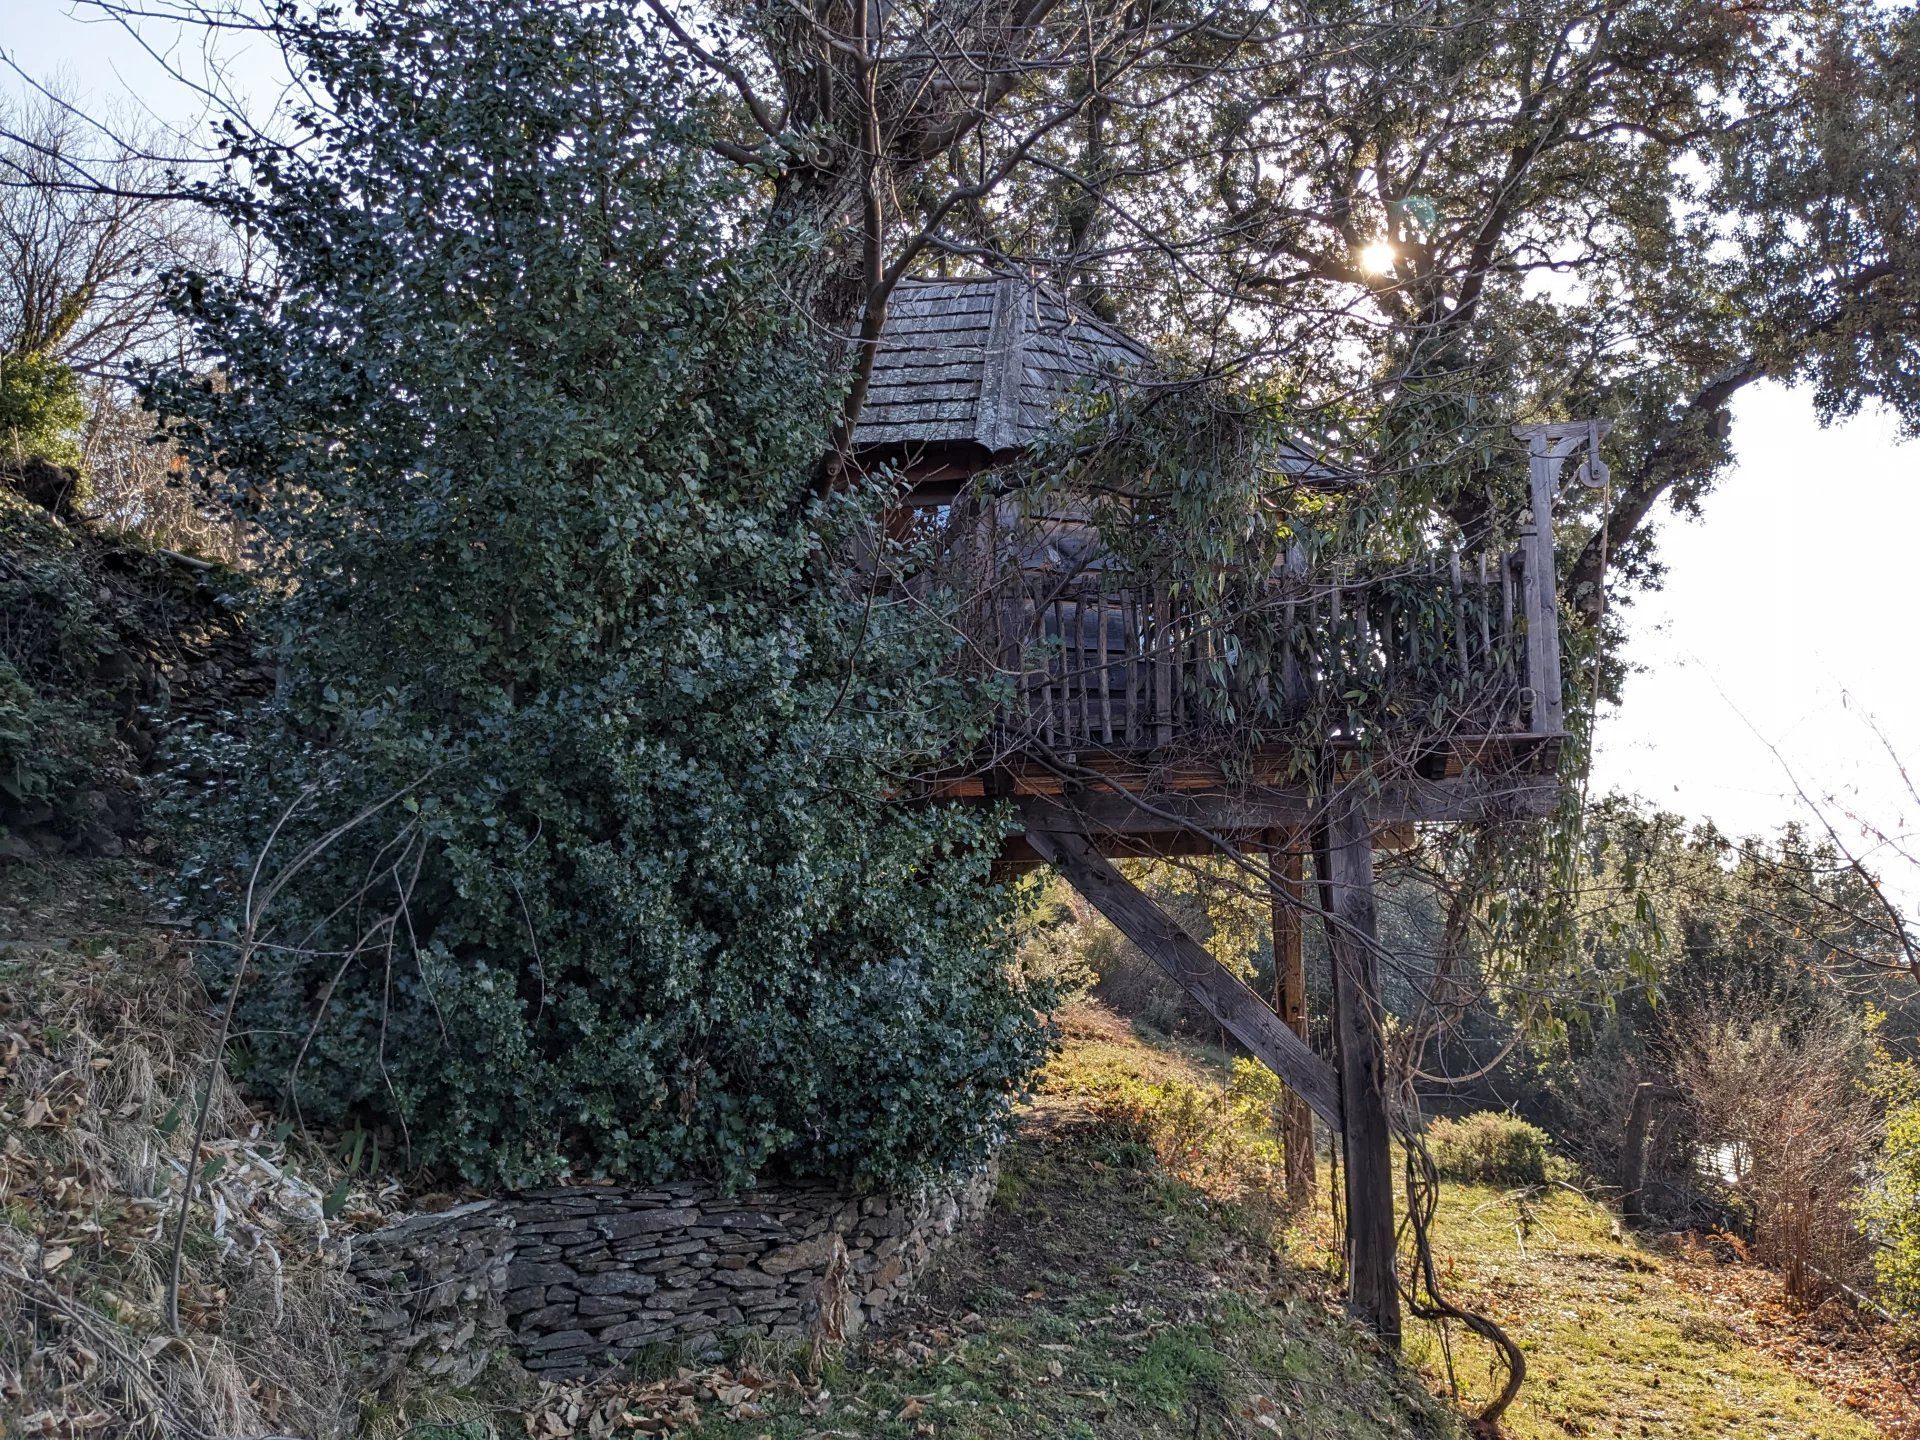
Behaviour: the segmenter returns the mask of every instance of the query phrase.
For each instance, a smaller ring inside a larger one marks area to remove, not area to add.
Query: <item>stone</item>
[[[536,1308],[545,1302],[546,1286],[536,1284],[507,1292],[502,1298],[502,1305],[506,1314],[510,1316],[521,1314]]]
[[[699,1213],[689,1207],[655,1209],[596,1217],[595,1226],[604,1237],[616,1240],[642,1234],[681,1229],[697,1222]]]
[[[613,1295],[605,1296],[585,1296],[577,1304],[577,1312],[580,1316],[637,1315],[644,1312],[636,1297]]]
[[[664,1324],[657,1319],[648,1318],[615,1325],[601,1331],[601,1340],[624,1349],[637,1349],[645,1345],[670,1339],[674,1333],[674,1328],[670,1323]]]
[[[508,1264],[505,1280],[509,1289],[521,1289],[532,1285],[571,1281],[576,1278],[573,1270],[564,1264],[545,1262],[528,1263],[516,1261]]]
[[[577,1283],[578,1290],[585,1296],[642,1296],[653,1293],[658,1287],[658,1280],[651,1275],[616,1269],[583,1277]]]
[[[528,1342],[527,1347],[530,1353],[538,1354],[575,1347],[584,1347],[592,1342],[592,1337],[585,1331],[576,1328],[542,1335]]]
[[[572,1246],[584,1243],[600,1243],[604,1238],[594,1229],[581,1227],[576,1220],[526,1228],[525,1232],[537,1237],[544,1244],[560,1247]]]
[[[605,1314],[592,1314],[582,1313],[574,1322],[577,1328],[590,1331],[598,1331],[633,1318],[633,1313],[629,1308],[614,1308]],[[586,1303],[606,1303],[604,1302],[582,1302]]]
[[[782,1282],[778,1277],[753,1269],[717,1270],[712,1277],[718,1284],[738,1289],[760,1289],[779,1286]]]
[[[759,1268],[776,1275],[824,1266],[831,1257],[834,1237],[823,1232],[815,1237],[782,1247],[770,1252],[759,1261]]]

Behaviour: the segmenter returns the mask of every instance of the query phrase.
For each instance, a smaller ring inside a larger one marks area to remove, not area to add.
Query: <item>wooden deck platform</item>
[[[1550,550],[1529,528],[1501,543],[1386,561],[1312,561],[1299,543],[1263,575],[1235,577],[1229,595],[1202,602],[1177,578],[1144,578],[1117,559],[1079,512],[1032,515],[1011,499],[991,494],[970,506],[964,493],[942,514],[943,570],[918,582],[958,598],[956,670],[1003,693],[987,741],[921,787],[926,798],[990,801],[1009,797],[1056,829],[1079,828],[1112,854],[1202,854],[1209,844],[1312,824],[1323,796],[1361,784],[1375,825],[1543,815],[1553,806],[1563,734],[1558,623]],[[1034,863],[1033,846],[1014,840],[1007,862]]]

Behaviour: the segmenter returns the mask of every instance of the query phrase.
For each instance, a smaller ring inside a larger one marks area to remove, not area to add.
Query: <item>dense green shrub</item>
[[[1509,1114],[1488,1111],[1457,1118],[1442,1117],[1431,1122],[1426,1133],[1427,1146],[1442,1179],[1513,1187],[1546,1184],[1546,1163],[1549,1138],[1545,1132]]]
[[[209,837],[187,877],[191,903],[232,932],[236,888],[291,805],[264,870],[372,807],[277,894],[240,995],[238,1074],[312,1119],[383,1126],[414,1161],[509,1185],[565,1174],[754,1176],[782,1167],[896,1178],[980,1153],[1043,1052],[1046,1026],[1012,971],[1012,902],[988,877],[1000,820],[901,800],[908,778],[982,724],[983,706],[941,678],[948,632],[924,611],[879,600],[836,558],[877,531],[874,493],[810,499],[833,398],[777,281],[804,237],[762,236],[754,195],[722,179],[673,48],[636,29],[627,7],[448,3],[371,7],[352,29],[295,28],[305,73],[331,97],[303,149],[260,151],[220,199],[276,248],[275,293],[212,277],[185,277],[178,290],[227,383],[156,374],[152,387],[198,459],[255,496],[285,603],[269,622],[285,664],[278,702],[188,810]],[[231,979],[239,948],[207,950],[215,983]]]

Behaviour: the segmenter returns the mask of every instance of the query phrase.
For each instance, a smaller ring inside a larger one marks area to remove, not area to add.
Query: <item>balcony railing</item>
[[[1459,546],[1407,561],[1309,562],[1301,545],[1266,574],[1212,587],[1227,596],[1201,603],[1191,577],[1142,575],[1105,547],[1082,515],[1029,516],[1008,496],[971,502],[964,494],[946,519],[941,583],[957,600],[960,668],[975,679],[1001,681],[1007,697],[997,712],[994,750],[1003,756],[1025,750],[1086,759],[1095,754],[1219,755],[1252,742],[1422,740],[1559,735],[1561,728],[1557,609],[1549,543],[1525,526],[1504,545]]]

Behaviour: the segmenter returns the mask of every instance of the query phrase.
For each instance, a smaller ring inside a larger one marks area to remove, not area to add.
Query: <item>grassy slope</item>
[[[1386,1367],[1328,1304],[1329,1226],[1324,1213],[1294,1224],[1277,1256],[1265,1238],[1277,1229],[1259,1194],[1273,1157],[1256,1126],[1195,1122],[1190,1090],[1222,1107],[1224,1066],[1207,1054],[1145,1044],[1098,1010],[1081,1012],[1009,1159],[994,1214],[942,1266],[926,1302],[828,1375],[825,1402],[760,1392],[736,1420],[715,1413],[703,1433],[738,1440],[832,1436],[1055,1437],[1460,1435],[1465,1428]],[[1519,1440],[1566,1437],[1714,1437],[1718,1440],[1869,1440],[1881,1433],[1730,1326],[1713,1298],[1685,1282],[1686,1268],[1632,1239],[1616,1239],[1610,1212],[1561,1187],[1524,1202],[1486,1187],[1447,1186],[1436,1228],[1443,1279],[1457,1299],[1495,1314],[1526,1346],[1532,1375],[1502,1433]],[[1486,1351],[1455,1332],[1454,1366],[1469,1413],[1488,1390]],[[1407,1353],[1436,1393],[1449,1391],[1443,1346],[1431,1327],[1414,1326]]]
[[[940,1436],[947,1440],[1271,1436],[1308,1440],[1443,1440],[1463,1434],[1455,1419],[1408,1375],[1384,1364],[1368,1338],[1337,1313],[1324,1280],[1282,1262],[1267,1243],[1267,1213],[1220,1197],[1263,1171],[1268,1155],[1255,1155],[1237,1179],[1214,1162],[1192,1184],[1170,1172],[1154,1148],[1154,1125],[1141,1117],[1142,1078],[1211,1087],[1192,1060],[1133,1042],[1116,1022],[1083,1016],[1018,1137],[1002,1154],[1002,1176],[990,1215],[940,1262],[920,1302],[826,1368],[821,1392],[768,1381],[784,1367],[763,1362],[628,1391],[628,1414],[670,1409],[691,1385],[709,1399],[700,1434],[719,1440]]]
[[[1615,1240],[1610,1212],[1566,1190],[1552,1190],[1521,1209],[1514,1200],[1484,1186],[1447,1186],[1437,1223],[1436,1245],[1455,1298],[1489,1313],[1523,1344],[1531,1374],[1505,1429],[1516,1440],[1546,1440],[1550,1437],[1722,1437],[1726,1440],[1869,1440],[1881,1433],[1735,1332],[1709,1297],[1680,1282],[1670,1260],[1633,1240]],[[1409,1354],[1438,1380],[1443,1360],[1432,1330],[1422,1330]],[[1469,1399],[1485,1394],[1485,1368],[1474,1352],[1462,1352],[1458,1370]]]
[[[1465,1435],[1457,1416],[1380,1357],[1334,1306],[1325,1215],[1285,1227],[1267,1199],[1278,1178],[1259,1076],[1232,1078],[1218,1056],[1140,1042],[1114,1016],[1090,1007],[1071,1018],[1068,1038],[1004,1163],[994,1209],[938,1266],[922,1302],[828,1366],[820,1387],[787,1379],[794,1356],[740,1356],[730,1366],[548,1394],[532,1406],[535,1435],[634,1433],[669,1415],[718,1440],[822,1440],[826,1437],[1316,1437],[1391,1440]],[[252,1433],[276,1411],[321,1428],[343,1408],[344,1361],[320,1316],[339,1304],[324,1266],[313,1265],[315,1186],[292,1178],[284,1151],[225,1104],[215,1149],[228,1163],[218,1183],[234,1214],[258,1225],[288,1263],[283,1280],[196,1226],[189,1249],[189,1327],[185,1342],[163,1343],[156,1307],[170,1156],[185,1138],[169,1118],[190,1089],[203,1019],[171,938],[148,927],[118,865],[9,871],[0,926],[0,1290],[12,1343],[0,1346],[0,1430],[30,1418],[75,1432],[167,1433],[184,1413],[215,1433]],[[1443,1277],[1458,1300],[1490,1310],[1526,1345],[1533,1374],[1506,1428],[1515,1440],[1568,1436],[1869,1439],[1877,1432],[1796,1375],[1691,1266],[1614,1237],[1608,1212],[1560,1189],[1526,1204],[1484,1188],[1447,1186],[1437,1227]],[[526,1398],[419,1395],[411,1419],[459,1418],[412,1435],[522,1434]],[[1485,1353],[1456,1336],[1455,1366],[1470,1404],[1486,1388]],[[1408,1354],[1438,1391],[1446,1373],[1435,1335],[1416,1329]],[[287,1326],[294,1289],[301,1291],[306,1332]],[[297,1376],[297,1399],[275,1386]]]

